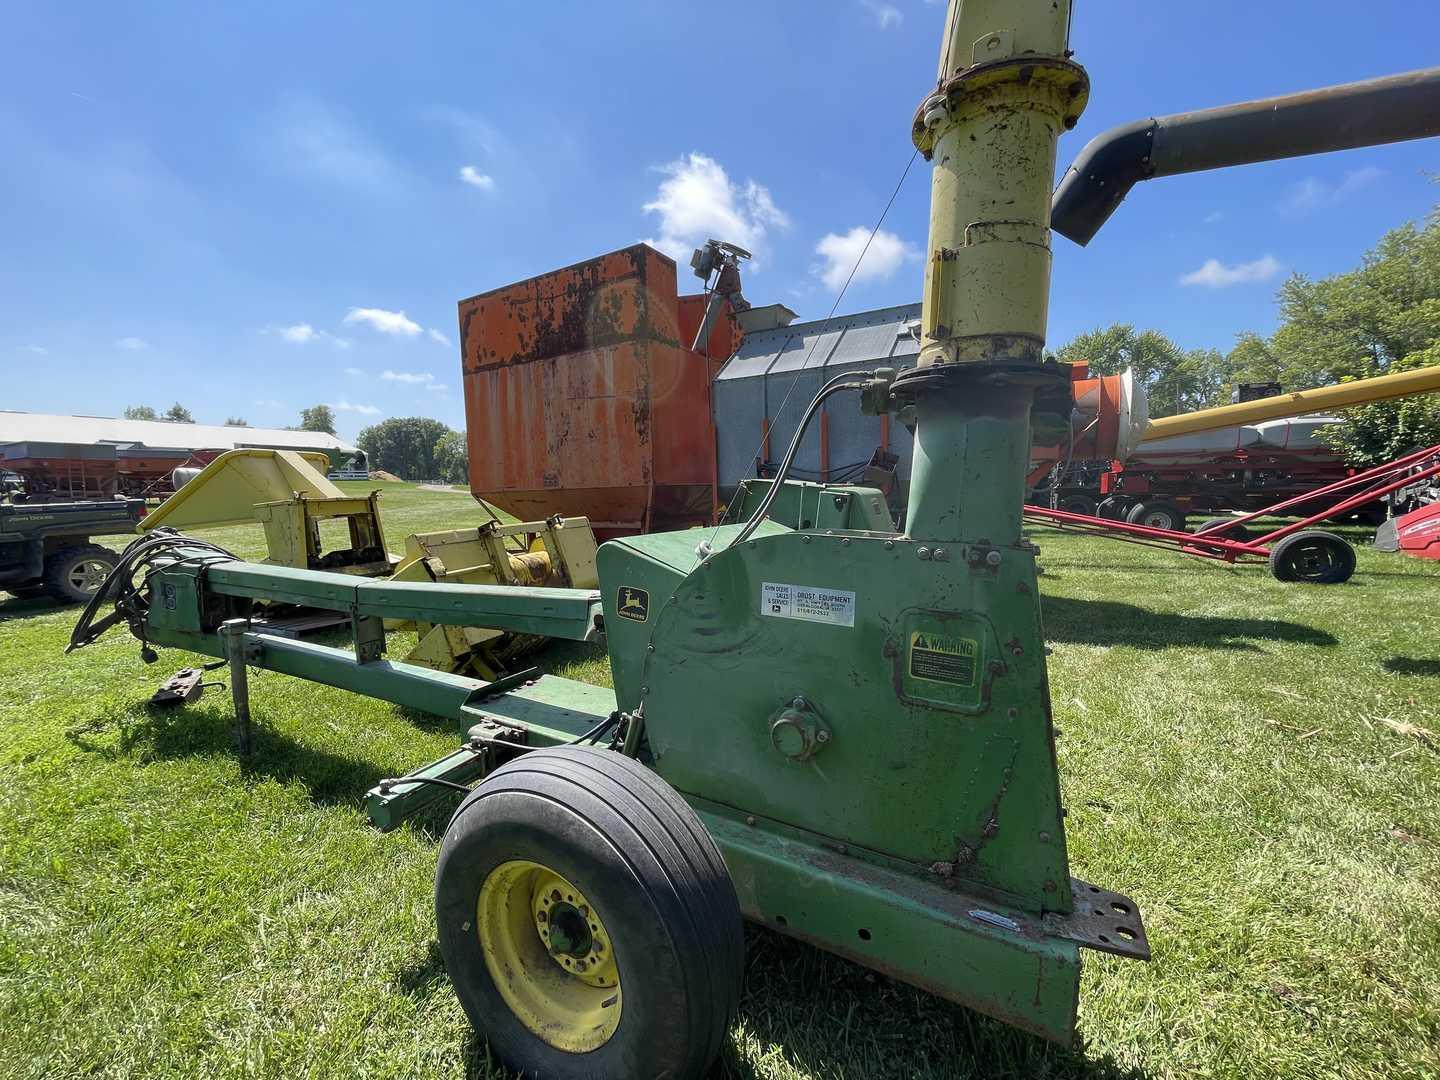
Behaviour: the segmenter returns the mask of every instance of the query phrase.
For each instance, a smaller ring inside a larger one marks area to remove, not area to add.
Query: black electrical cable
[[[865,381],[874,377],[874,372],[854,370],[837,375],[822,386],[802,416],[789,446],[781,461],[769,488],[755,512],[734,538],[731,547],[745,542],[768,516],[771,507],[782,489],[785,480],[792,466],[809,423],[825,400],[834,394],[846,390],[864,390]]]
[[[116,565],[86,605],[73,631],[66,652],[91,644],[113,625],[123,619],[137,638],[145,642],[145,618],[149,608],[148,593],[150,579],[159,569],[182,565],[197,565],[204,569],[218,562],[238,560],[234,554],[212,543],[187,536],[171,528],[161,526],[134,540],[124,549]],[[96,622],[96,615],[106,603],[112,604],[115,611]],[[143,578],[137,586],[135,579],[138,574]]]

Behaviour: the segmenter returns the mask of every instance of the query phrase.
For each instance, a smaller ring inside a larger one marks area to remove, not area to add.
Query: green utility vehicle
[[[118,561],[114,551],[91,542],[92,536],[132,534],[146,511],[143,499],[117,499],[105,502],[18,504],[0,503],[0,588],[22,598],[47,594],[62,602],[88,602]]]

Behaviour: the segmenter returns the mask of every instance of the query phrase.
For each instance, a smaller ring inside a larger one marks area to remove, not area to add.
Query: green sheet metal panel
[[[758,812],[817,836],[931,868],[1032,912],[1070,910],[1070,896],[1032,555],[1024,549],[948,550],[896,537],[809,534],[769,529],[737,549],[722,550],[676,584],[672,542],[653,536],[602,548],[602,581],[608,593],[623,585],[651,589],[648,622],[614,626],[611,642],[618,702],[627,711],[642,705],[656,770],[686,795]],[[797,698],[825,731],[812,753],[799,760],[781,753],[772,729]]]

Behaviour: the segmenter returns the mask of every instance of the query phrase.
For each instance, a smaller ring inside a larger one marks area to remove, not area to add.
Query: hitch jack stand
[[[252,750],[251,720],[249,707],[245,636],[250,626],[247,619],[230,619],[221,624],[220,631],[230,669],[230,682],[235,714],[235,741],[238,752],[247,756]]]

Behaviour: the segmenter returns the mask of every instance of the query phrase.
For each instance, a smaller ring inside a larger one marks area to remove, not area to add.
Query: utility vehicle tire
[[[48,591],[47,586],[41,584],[34,585],[7,587],[7,591],[16,598],[25,599],[29,599],[45,595]]]
[[[1175,503],[1162,499],[1138,501],[1124,517],[1127,522],[1175,532],[1183,532],[1185,527],[1185,515]]]
[[[668,784],[640,764],[616,752],[577,746],[530,751],[496,770],[462,801],[446,829],[437,866],[435,897],[440,948],[454,988],[473,1026],[508,1065],[522,1074],[556,1080],[699,1079],[712,1064],[736,1015],[743,971],[744,938],[736,893],[719,852],[699,817]]]
[[[1352,546],[1342,538],[1332,533],[1317,530],[1309,530],[1296,533],[1282,539],[1272,547],[1268,562],[1274,578],[1284,582],[1301,582],[1317,584],[1336,584],[1345,582],[1352,576],[1356,565],[1356,555]]]
[[[45,590],[62,602],[87,603],[117,564],[118,558],[115,552],[98,545],[86,544],[62,548],[45,559],[44,570]]]
[[[1097,503],[1096,516],[1109,520],[1124,520],[1131,505],[1130,499],[1117,496],[1110,496]]]
[[[1215,517],[1204,521],[1196,528],[1195,533],[1208,533],[1213,536],[1226,539],[1243,541],[1251,539],[1253,535],[1247,526],[1242,523],[1236,523],[1231,517]]]
[[[1060,501],[1060,509],[1069,513],[1091,516],[1096,516],[1098,503],[1093,498],[1082,494],[1068,496]]]

